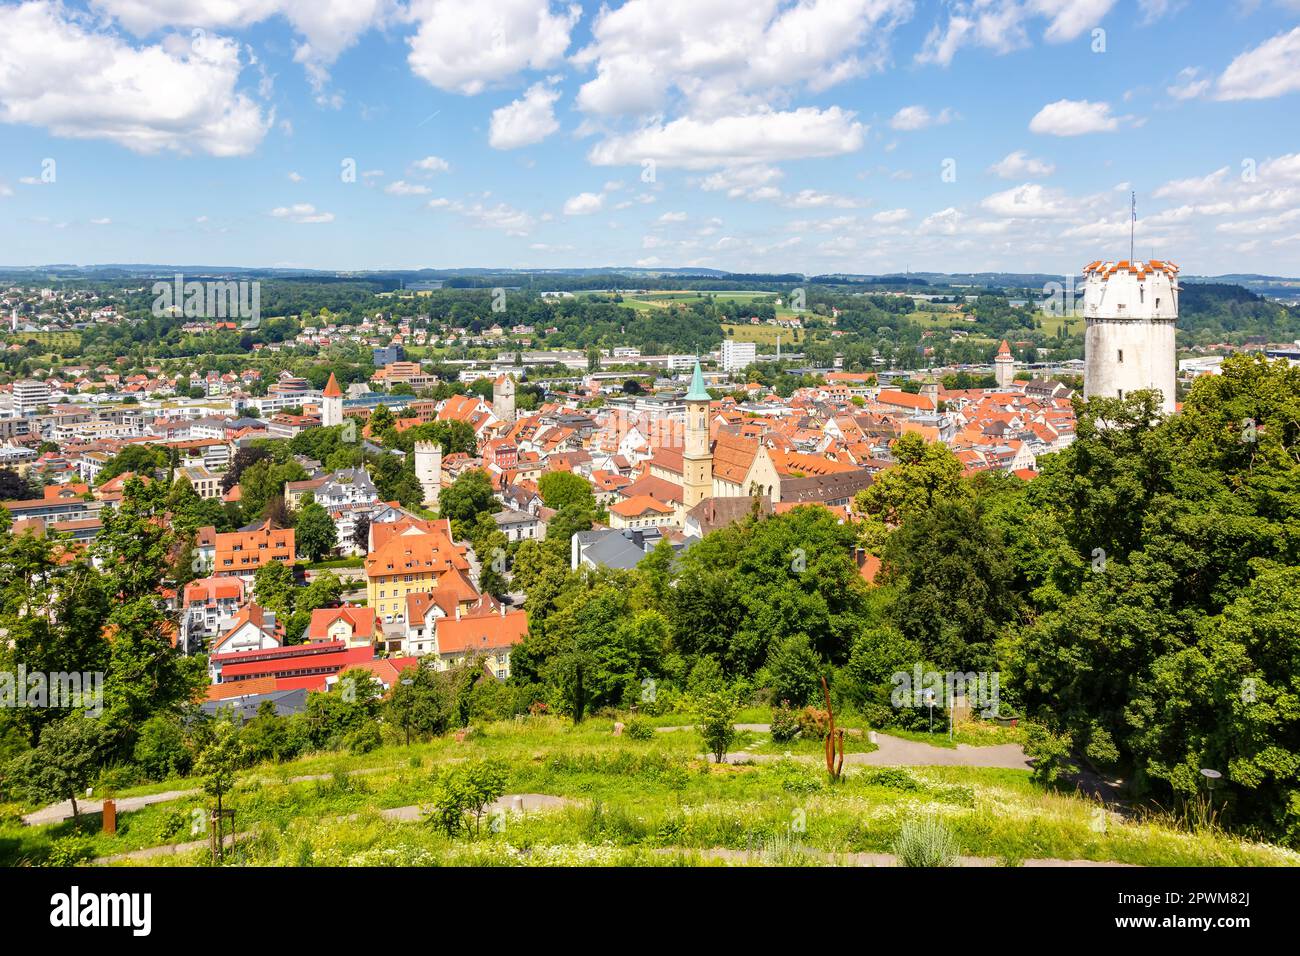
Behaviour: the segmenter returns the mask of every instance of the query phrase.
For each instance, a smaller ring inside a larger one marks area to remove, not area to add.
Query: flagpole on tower
[[[1136,218],[1136,196],[1135,191],[1131,191],[1131,212],[1130,235],[1130,263],[1132,263],[1134,258],[1135,228]]]

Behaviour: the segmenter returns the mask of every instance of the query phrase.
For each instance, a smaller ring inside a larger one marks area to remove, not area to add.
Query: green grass
[[[853,862],[846,854],[891,852],[902,825],[919,814],[932,813],[954,832],[961,854],[1014,863],[1036,857],[1078,858],[1150,865],[1299,865],[1300,854],[1238,840],[1217,831],[1187,832],[1159,819],[1130,823],[1095,813],[1095,805],[1079,797],[1043,792],[1024,771],[955,767],[905,769],[847,766],[841,783],[829,783],[817,744],[786,746],[792,758],[737,766],[701,760],[702,742],[695,731],[660,733],[647,742],[612,736],[613,720],[595,717],[576,727],[555,717],[487,725],[461,743],[449,737],[412,745],[389,744],[367,755],[316,754],[279,766],[261,766],[242,774],[231,801],[243,839],[234,853],[235,862],[250,865],[673,865]],[[474,839],[449,839],[429,826],[383,819],[378,810],[429,802],[434,772],[459,761],[484,759],[500,760],[508,770],[507,793],[547,793],[570,801],[560,808],[506,818]],[[95,856],[191,840],[192,812],[207,803],[195,797],[119,815],[119,833],[112,838],[95,833],[98,817],[41,828],[24,828],[9,820],[0,826],[0,863],[41,862],[54,839],[81,831]],[[205,850],[143,861],[151,865],[192,865],[204,862]],[[290,777],[323,773],[323,780],[289,783]],[[739,746],[767,735],[742,736]]]

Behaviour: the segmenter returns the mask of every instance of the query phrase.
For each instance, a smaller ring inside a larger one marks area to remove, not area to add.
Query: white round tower
[[[1146,262],[1125,260],[1116,262],[1095,261],[1084,268],[1085,366],[1084,396],[1125,397],[1137,390],[1158,389],[1162,395],[1161,409],[1166,416],[1175,410],[1176,354],[1175,338],[1178,303],[1177,265],[1154,259]]]
[[[423,504],[429,507],[437,507],[442,480],[442,450],[440,445],[434,442],[417,441],[414,445],[414,466],[417,479],[421,485],[423,493]]]

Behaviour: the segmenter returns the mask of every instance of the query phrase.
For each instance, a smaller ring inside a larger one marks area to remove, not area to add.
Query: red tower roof
[[[323,393],[323,397],[333,398],[342,396],[342,392],[334,373],[332,371]]]

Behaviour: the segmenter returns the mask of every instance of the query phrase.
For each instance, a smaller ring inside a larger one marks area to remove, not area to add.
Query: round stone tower
[[[414,446],[414,466],[417,479],[421,485],[423,493],[422,503],[429,507],[437,507],[442,480],[442,448],[438,443],[427,441],[417,441]]]
[[[1084,398],[1099,396],[1124,398],[1136,390],[1153,389],[1161,391],[1161,412],[1171,414],[1175,407],[1176,356],[1175,341],[1178,302],[1177,265],[1161,260],[1122,262],[1093,262],[1084,268],[1085,366]]]

